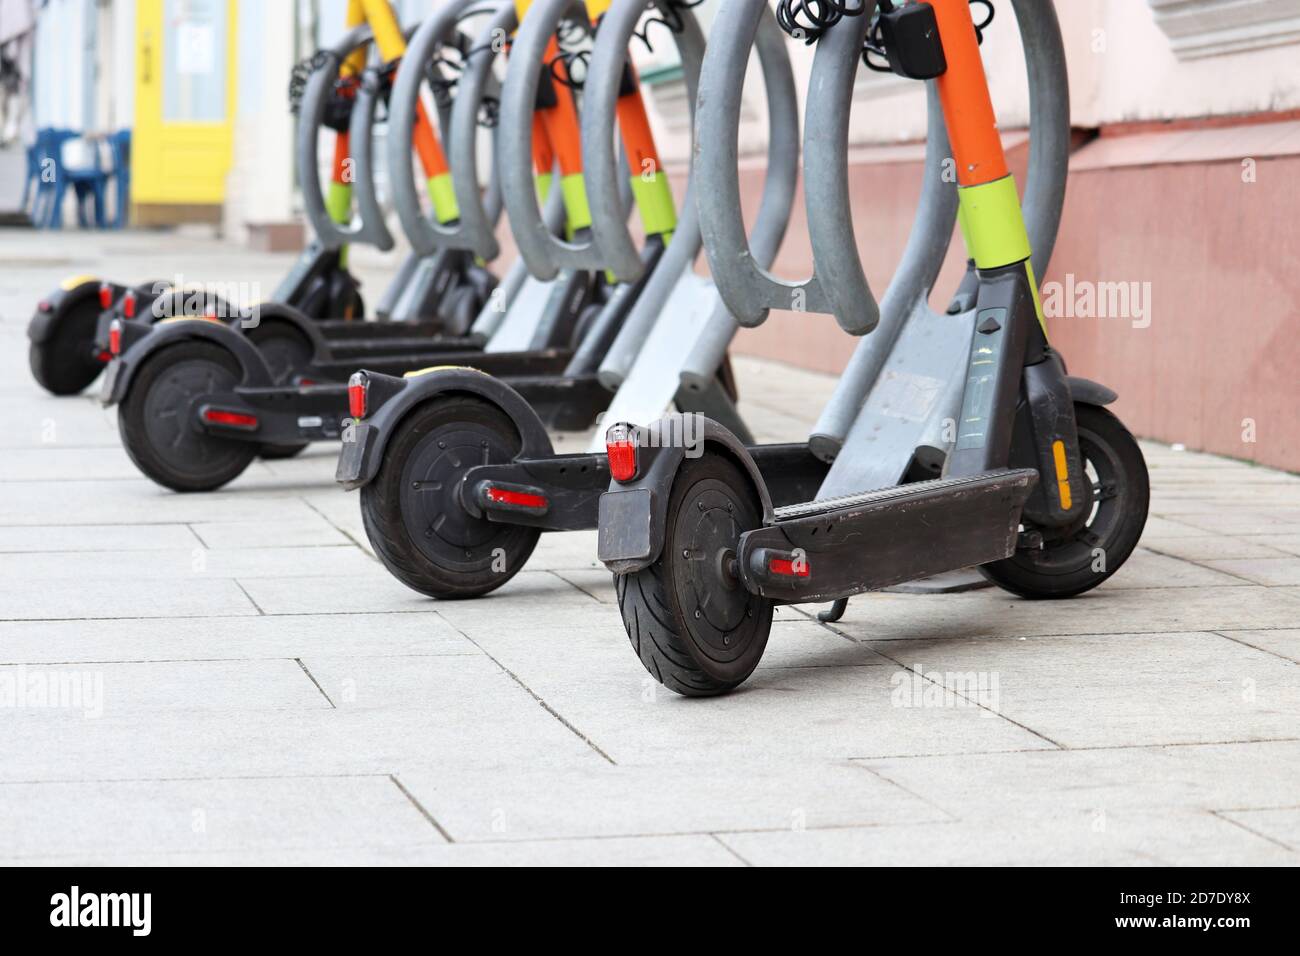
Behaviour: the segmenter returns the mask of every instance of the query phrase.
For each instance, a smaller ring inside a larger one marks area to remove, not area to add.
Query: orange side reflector
[[[1072,497],[1069,485],[1068,465],[1063,441],[1058,440],[1053,443],[1053,451],[1060,502],[1063,510],[1068,511],[1072,508]]]

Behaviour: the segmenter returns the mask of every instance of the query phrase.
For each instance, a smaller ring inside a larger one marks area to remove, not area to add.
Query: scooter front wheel
[[[125,449],[138,468],[156,483],[180,492],[213,491],[241,475],[257,454],[257,443],[219,437],[204,431],[190,415],[195,401],[199,396],[231,390],[242,380],[238,362],[225,348],[203,341],[187,341],[162,349],[146,361],[135,376],[118,412],[119,429]]]
[[[439,599],[474,598],[499,588],[521,570],[537,544],[540,529],[494,521],[472,515],[461,505],[460,483],[468,469],[479,465],[510,462],[522,445],[514,422],[499,408],[483,400],[461,395],[446,395],[420,405],[403,419],[385,449],[382,463],[375,479],[361,489],[361,509],[364,527],[376,554],[395,577],[416,591]]]
[[[258,348],[266,362],[275,385],[291,385],[300,371],[308,366],[313,356],[311,344],[297,331],[283,322],[270,321],[259,325],[248,332],[248,337]],[[307,448],[308,442],[283,444],[269,444],[260,446],[260,457],[265,460],[283,460],[293,458]]]
[[[97,296],[93,291],[80,293],[73,301],[65,302],[47,338],[41,342],[31,342],[29,350],[29,366],[38,384],[56,396],[76,395],[85,390],[98,376],[105,366],[95,357],[93,348],[98,317],[101,310]]]
[[[734,574],[735,554],[742,533],[761,525],[762,510],[750,482],[731,460],[714,452],[685,461],[674,482],[668,506],[665,541],[659,559],[641,571],[616,576],[616,591],[624,623],[633,647],[647,671],[668,688],[686,696],[712,696],[731,691],[749,677],[761,659],[772,625],[773,603],[748,591]]]
[[[1037,599],[1072,597],[1097,587],[1120,568],[1137,546],[1147,519],[1149,499],[1149,478],[1144,458],[1136,441],[1118,418],[1104,408],[1076,403],[1075,411],[1082,456],[1093,506],[1080,524],[1063,533],[1047,529],[1026,529],[1041,531],[1043,538],[1042,548],[1021,550],[1009,558],[979,568],[983,575],[1000,587],[1022,597]]]

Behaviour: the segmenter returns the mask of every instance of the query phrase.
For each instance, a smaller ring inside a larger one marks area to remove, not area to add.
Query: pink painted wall
[[[1300,156],[1258,160],[1258,182],[1243,184],[1241,161],[1092,169],[1073,173],[1067,197],[1067,216],[1049,281],[1072,271],[1078,279],[1151,283],[1150,326],[1142,329],[1121,318],[1055,318],[1048,324],[1055,343],[1069,359],[1071,370],[1106,382],[1122,395],[1116,408],[1135,434],[1300,472],[1300,268],[1300,189]]]

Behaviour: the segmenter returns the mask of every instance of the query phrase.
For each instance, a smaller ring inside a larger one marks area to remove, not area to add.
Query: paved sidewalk
[[[119,446],[115,417],[91,398],[55,399],[38,390],[26,367],[25,325],[35,299],[68,273],[102,271],[130,279],[224,272],[260,279],[268,292],[289,260],[239,252],[205,239],[141,234],[113,237],[0,232],[0,394],[8,424],[0,433],[0,688],[85,687],[80,707],[0,706],[0,861],[8,863],[588,863],[743,864],[823,863],[1296,864],[1300,834],[1300,477],[1147,444],[1155,495],[1143,547],[1109,584],[1067,603],[1026,602],[993,590],[942,596],[879,594],[855,599],[841,624],[823,627],[802,609],[780,609],[765,661],[742,691],[720,700],[686,701],[652,683],[629,647],[591,534],[545,537],[527,571],[487,600],[437,604],[403,588],[370,555],[355,497],[332,484],[335,447],[318,445],[296,461],[259,463],[227,490],[206,496],[176,496],[140,477]],[[737,362],[745,411],[764,440],[799,440],[831,384],[826,378],[747,360]],[[940,686],[972,672],[986,690],[983,707]],[[373,299],[383,275],[372,267],[365,290]]]

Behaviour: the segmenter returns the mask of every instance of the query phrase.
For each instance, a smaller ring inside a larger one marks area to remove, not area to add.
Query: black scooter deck
[[[740,568],[752,590],[784,604],[825,601],[879,589],[940,573],[1008,558],[1017,548],[1021,510],[1039,478],[1034,469],[1010,469],[891,487],[853,496],[809,502],[775,509],[775,524],[744,534],[739,548]],[[790,560],[802,557],[807,563],[806,575],[773,574],[770,569],[772,559]]]

